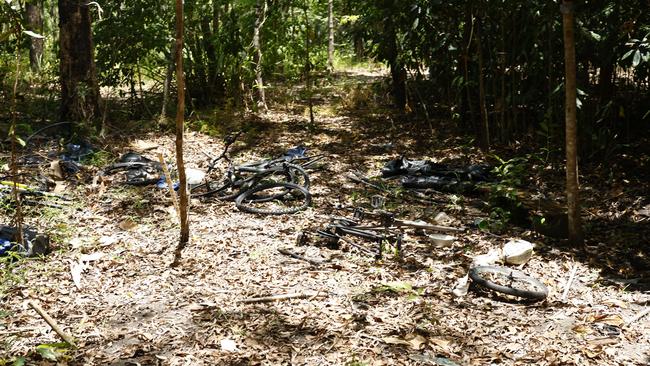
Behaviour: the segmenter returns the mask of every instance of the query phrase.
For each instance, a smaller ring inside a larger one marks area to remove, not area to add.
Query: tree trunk
[[[42,0],[38,0],[26,4],[26,12],[28,29],[41,35],[43,31],[43,11]],[[32,71],[36,72],[40,71],[44,46],[44,39],[34,37],[30,37],[30,67]]]
[[[335,69],[333,64],[334,60],[334,27],[333,0],[328,0],[328,71],[332,72]]]
[[[484,152],[489,150],[490,144],[490,139],[488,117],[486,102],[486,96],[484,79],[483,60],[481,31],[482,25],[481,17],[478,17],[476,23],[476,39],[475,37],[477,51],[479,78],[479,102],[481,121],[481,127],[478,132],[480,139],[480,147]]]
[[[183,0],[176,0],[175,6],[176,16],[176,44],[175,48],[176,62],[177,89],[178,101],[176,119],[176,159],[180,185],[179,189],[180,197],[180,212],[178,213],[180,217],[180,239],[175,251],[174,260],[171,266],[176,266],[180,263],[181,253],[189,241],[188,193],[187,190],[187,183],[184,165],[183,152],[184,119],[185,107],[185,91],[183,67]]]
[[[576,71],[573,3],[571,0],[563,0],[561,7],[563,18],[565,63],[565,78],[566,99],[565,104],[566,144],[566,186],[569,240],[573,244],[577,246],[583,246],[583,237],[580,214],[577,151],[577,127],[576,104],[577,91],[576,80]]]
[[[93,45],[91,29],[91,20],[88,7],[85,3],[79,0],[58,0],[60,37],[60,71],[61,93],[61,119],[65,121],[89,121],[99,116],[99,90],[93,53]]]
[[[312,88],[311,72],[312,66],[310,57],[311,51],[311,29],[308,15],[307,8],[305,8],[304,12],[306,32],[305,33],[305,77],[306,87],[308,96],[309,118],[310,116],[309,128],[312,132],[315,129],[313,107]]]
[[[260,32],[265,20],[267,4],[266,6],[266,0],[257,0],[256,7],[256,17],[254,27],[253,39],[254,55],[254,59],[256,78],[255,88],[258,96],[258,108],[262,108],[265,113],[268,109],[265,98],[265,94],[262,73],[262,53],[260,41]]]
[[[169,97],[169,89],[171,82],[174,70],[175,61],[176,55],[176,45],[175,41],[172,45],[171,50],[170,57],[163,86],[163,98],[160,116],[159,119],[159,123],[164,122],[166,117],[166,108],[168,103]]]

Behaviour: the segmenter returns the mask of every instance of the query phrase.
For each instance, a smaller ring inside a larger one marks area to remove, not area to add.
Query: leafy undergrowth
[[[384,194],[387,207],[403,218],[430,221],[440,212],[446,212],[454,226],[466,226],[489,214],[484,196],[434,193],[424,200],[395,188],[395,181],[381,182],[391,188],[385,193],[347,179],[350,170],[374,177],[387,160],[401,154],[459,165],[484,162],[486,158],[460,138],[444,136],[403,118],[377,112],[356,87],[350,87],[332,99],[317,99],[316,126],[308,127],[303,108],[279,108],[265,116],[244,116],[232,123],[253,126],[232,150],[237,162],[275,156],[300,143],[308,147],[311,154],[327,153],[327,165],[311,175],[314,204],[307,211],[290,216],[264,217],[239,212],[231,202],[193,200],[191,207],[191,239],[179,268],[169,268],[179,232],[167,191],[151,187],[125,187],[116,179],[92,180],[98,168],[90,165],[58,188],[74,197],[74,203],[61,209],[29,207],[28,222],[54,236],[56,251],[44,258],[2,264],[2,281],[11,276],[11,285],[0,287],[0,363],[19,360],[86,365],[128,364],[165,365],[331,364],[336,365],[484,365],[491,364],[580,365],[647,364],[650,360],[650,317],[635,319],[648,305],[648,227],[647,160],[640,162],[622,178],[612,165],[613,180],[602,180],[603,167],[583,168],[588,249],[585,254],[530,230],[509,226],[497,235],[469,228],[448,248],[434,247],[425,236],[407,229],[401,256],[387,250],[381,262],[345,244],[339,250],[316,246],[296,246],[298,233],[324,227],[331,215],[350,216],[345,207],[368,206],[372,195]],[[460,299],[450,293],[458,278],[466,274],[472,257],[500,247],[512,237],[536,243],[536,254],[522,269],[549,287],[549,298],[537,304],[519,302],[474,289]],[[155,158],[158,151],[171,159],[174,147],[172,134],[145,133],[104,141],[100,147],[114,157],[130,149],[145,148],[145,155]],[[217,155],[223,147],[222,139],[191,131],[186,137],[186,159],[190,167],[206,168],[205,151]],[[541,166],[522,182],[531,191],[561,200],[562,172],[555,167]],[[78,349],[54,347],[60,340],[41,318],[25,304],[28,299],[40,303],[77,342]],[[304,298],[265,303],[242,303],[245,298],[291,293],[315,294]],[[318,266],[280,254],[278,248],[289,248],[307,257],[326,261]],[[577,271],[566,302],[561,301],[566,282],[574,265]]]

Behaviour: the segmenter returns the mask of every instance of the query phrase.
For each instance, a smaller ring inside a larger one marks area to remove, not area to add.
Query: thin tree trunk
[[[328,0],[328,71],[332,72],[334,69],[333,61],[334,63],[334,27],[333,0]]]
[[[183,0],[176,0],[176,44],[175,48],[178,103],[177,107],[176,122],[176,159],[180,185],[179,189],[180,197],[180,239],[175,251],[172,266],[177,266],[180,262],[181,254],[189,240],[188,196],[183,156],[184,115],[185,109],[185,91],[183,67],[183,35],[184,31],[183,18]]]
[[[463,50],[463,71],[466,96],[466,104],[469,112],[470,126],[463,126],[466,127],[472,127],[474,131],[476,129],[474,128],[476,119],[472,101],[472,94],[469,81],[469,53],[473,37],[474,29],[474,25],[473,16],[471,12],[471,9],[468,5],[465,10],[466,14],[465,18],[464,35],[464,44],[466,45]],[[461,111],[465,116],[465,110]]]
[[[9,136],[11,139],[11,149],[10,166],[13,184],[11,193],[15,206],[15,211],[13,219],[16,230],[16,237],[12,238],[18,243],[22,245],[24,244],[23,232],[23,221],[22,204],[17,185],[19,176],[17,159],[18,155],[17,148],[17,141],[18,137],[16,134],[17,110],[17,90],[20,73],[20,57],[19,46],[20,42],[17,42],[15,52],[15,77],[13,86],[11,114],[11,123]],[[17,32],[16,36],[19,41],[21,37],[20,30],[20,26],[17,26]]]
[[[26,4],[27,23],[30,30],[41,35],[43,31],[43,7],[42,0],[38,0]],[[30,37],[30,67],[32,71],[36,72],[40,71],[44,47],[44,39],[35,37]]]
[[[488,151],[490,147],[490,138],[486,100],[486,95],[484,81],[483,59],[481,34],[482,22],[481,18],[479,17],[476,22],[476,38],[475,38],[477,50],[479,74],[479,102],[481,121],[481,127],[479,133],[481,143],[480,144],[482,151]]]
[[[159,123],[165,122],[166,114],[166,109],[169,99],[169,90],[174,70],[176,54],[176,42],[174,42],[171,48],[170,59],[169,61],[165,79],[163,86],[163,98],[160,117],[159,118]]]
[[[65,121],[89,121],[100,115],[99,100],[99,91],[94,60],[90,13],[87,5],[79,0],[58,0],[60,36],[59,34],[60,48],[61,113],[61,119]]]
[[[305,78],[306,86],[308,97],[308,101],[309,113],[310,121],[309,128],[313,131],[315,127],[314,122],[313,104],[312,93],[312,89],[311,70],[312,66],[310,58],[310,49],[311,45],[310,36],[311,29],[308,15],[307,8],[304,9],[305,25],[306,29],[305,36]]]
[[[582,246],[584,240],[582,231],[581,222],[579,200],[578,166],[577,157],[577,132],[576,99],[577,95],[576,76],[576,71],[573,4],[572,0],[563,0],[561,7],[563,17],[565,64],[565,78],[566,99],[565,104],[566,142],[566,177],[567,181],[566,186],[569,240],[573,245]]]
[[[257,0],[256,7],[256,17],[254,27],[253,39],[254,55],[254,59],[256,78],[255,88],[258,95],[258,107],[263,109],[264,113],[268,111],[268,109],[265,98],[265,93],[262,72],[262,53],[260,39],[260,32],[265,20],[267,6],[266,4],[266,0]]]

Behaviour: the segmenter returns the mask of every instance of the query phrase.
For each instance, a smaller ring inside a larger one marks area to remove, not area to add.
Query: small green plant
[[[513,219],[513,213],[523,210],[523,206],[517,195],[517,187],[522,185],[524,177],[529,165],[529,156],[512,158],[513,159],[505,160],[495,155],[494,156],[500,164],[493,169],[493,173],[499,178],[498,182],[491,184],[490,189],[489,201],[490,207],[490,217],[484,225],[484,229],[500,231]]]

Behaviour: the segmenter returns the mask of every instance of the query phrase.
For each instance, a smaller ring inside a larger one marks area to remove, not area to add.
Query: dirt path
[[[105,191],[82,184],[75,189],[77,201],[74,207],[48,217],[44,210],[36,220],[49,227],[66,228],[58,250],[42,260],[22,262],[24,283],[13,287],[2,300],[0,333],[21,329],[22,333],[1,336],[0,360],[22,355],[35,359],[34,347],[60,340],[25,304],[26,299],[36,299],[80,344],[59,357],[65,363],[83,365],[281,365],[486,365],[490,364],[581,365],[639,365],[650,362],[650,316],[629,324],[625,323],[643,310],[650,297],[641,291],[625,291],[602,282],[598,269],[576,260],[571,251],[553,246],[531,231],[513,230],[510,235],[537,243],[537,252],[524,271],[544,281],[551,293],[546,301],[536,304],[514,302],[474,291],[462,298],[454,298],[450,292],[457,278],[465,274],[472,256],[502,246],[509,237],[497,238],[472,229],[461,235],[451,248],[436,248],[416,233],[408,232],[401,261],[389,254],[380,263],[353,248],[334,250],[316,246],[296,247],[296,235],[305,229],[322,227],[331,214],[345,215],[334,207],[367,204],[371,191],[346,179],[343,173],[357,169],[374,176],[385,161],[403,152],[417,157],[471,162],[479,156],[473,149],[451,145],[411,128],[409,124],[369,110],[352,112],[332,109],[324,99],[317,110],[317,126],[310,131],[299,106],[278,109],[256,121],[259,130],[234,150],[240,159],[275,155],[302,142],[314,153],[329,153],[328,166],[312,175],[314,206],[307,211],[292,216],[264,217],[237,212],[232,203],[194,201],[191,211],[191,240],[179,269],[168,268],[178,235],[165,191],[150,187],[128,188],[107,182]],[[441,196],[442,203],[426,204],[389,198],[387,202],[405,217],[430,219],[438,212],[445,211],[459,224],[467,224],[480,212],[471,207],[471,196],[459,204],[448,196]],[[187,155],[199,167],[204,161],[201,151],[219,152],[221,141],[196,132],[188,134]],[[258,304],[243,304],[242,298],[304,292],[323,296]],[[158,146],[153,151],[172,156],[173,142],[169,136],[148,135],[140,139]],[[291,248],[309,257],[329,261],[318,267],[279,253],[277,248]],[[565,282],[574,263],[578,271],[566,303],[560,301]],[[77,284],[72,279],[71,270],[83,262],[85,267]]]

